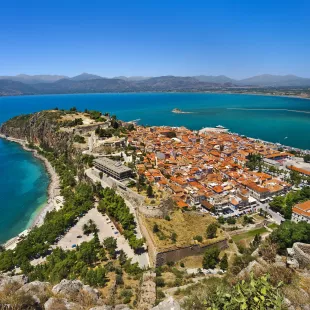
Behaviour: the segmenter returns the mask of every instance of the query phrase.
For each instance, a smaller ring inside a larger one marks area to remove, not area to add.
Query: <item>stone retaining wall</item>
[[[161,266],[169,262],[175,262],[189,256],[193,256],[203,254],[208,248],[216,246],[217,247],[221,250],[227,248],[228,248],[228,246],[227,239],[225,239],[215,243],[203,246],[198,245],[198,244],[169,250],[156,253],[155,262],[155,267]]]

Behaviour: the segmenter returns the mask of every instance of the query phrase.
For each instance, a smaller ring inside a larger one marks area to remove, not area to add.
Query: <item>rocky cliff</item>
[[[59,130],[59,125],[58,121],[61,116],[62,111],[41,111],[33,114],[17,116],[4,123],[0,128],[0,133],[13,138],[25,140],[29,143],[31,143],[42,146],[45,148],[51,148],[57,152],[63,153],[71,149],[73,141],[73,133]]]

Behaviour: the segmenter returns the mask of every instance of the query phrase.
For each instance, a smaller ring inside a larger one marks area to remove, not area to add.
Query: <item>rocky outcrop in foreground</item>
[[[88,285],[84,285],[80,280],[69,280],[65,279],[53,287],[49,282],[43,282],[37,281],[29,282],[27,277],[23,275],[12,276],[6,275],[0,275],[0,309],[12,309],[59,310],[131,310],[127,305],[117,305],[113,307],[109,305],[105,305],[98,290],[93,288]],[[151,310],[181,310],[180,304],[171,297],[160,303]]]
[[[82,310],[86,309],[97,310],[129,310],[128,305],[118,305],[114,307],[104,304],[101,298],[98,290],[93,288],[88,285],[84,285],[80,280],[69,280],[65,279],[53,287],[49,282],[42,282],[38,281],[28,282],[28,278],[22,275],[14,276],[4,275],[0,275],[0,309],[7,307],[4,309],[16,309],[61,310]]]

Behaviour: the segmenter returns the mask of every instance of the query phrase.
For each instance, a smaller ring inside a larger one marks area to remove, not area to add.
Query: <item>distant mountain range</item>
[[[106,78],[96,75],[85,73],[79,75],[71,78],[63,75],[28,75],[22,74],[15,76],[0,76],[0,95],[17,95],[40,94],[86,93],[97,92],[126,92],[159,91],[204,91],[216,88],[235,88],[246,87],[250,88],[263,87],[310,87],[310,79],[289,75],[282,76],[265,74],[240,80],[232,79],[223,75],[217,76],[208,76],[204,75],[189,77],[171,76],[149,77],[137,76],[129,77],[121,76],[113,78]]]

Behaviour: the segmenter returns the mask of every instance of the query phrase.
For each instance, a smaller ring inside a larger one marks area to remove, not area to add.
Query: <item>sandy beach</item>
[[[27,147],[27,141],[21,139],[17,139],[0,135],[0,138],[2,138],[12,142],[18,143],[22,146],[24,150],[32,152],[33,156],[43,161],[44,165],[50,177],[50,183],[48,187],[48,200],[46,204],[40,209],[33,220],[31,224],[25,232],[23,232],[24,234],[28,232],[35,226],[40,226],[43,224],[46,214],[51,211],[55,208],[53,200],[59,193],[60,182],[59,177],[50,163],[45,157],[37,153],[37,151]],[[18,242],[18,236],[17,236],[7,241],[4,245],[6,249],[11,249],[15,248],[15,247]]]

